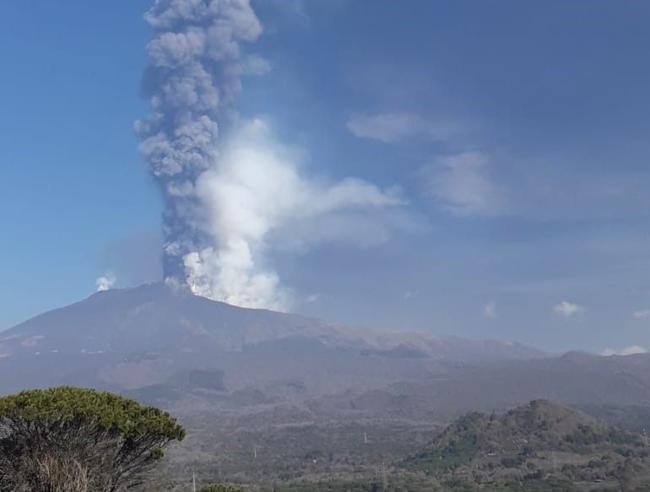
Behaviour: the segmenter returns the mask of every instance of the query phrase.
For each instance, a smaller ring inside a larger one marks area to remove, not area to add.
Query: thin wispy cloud
[[[566,317],[571,317],[575,315],[579,314],[585,311],[585,309],[583,306],[567,301],[562,301],[554,306],[553,309],[554,313]]]
[[[250,55],[242,59],[238,67],[238,71],[240,75],[264,75],[270,72],[272,68],[271,63],[267,60],[257,55]]]
[[[316,302],[320,299],[321,295],[317,293],[309,295],[304,299],[304,302],[310,304]]]
[[[497,315],[496,302],[492,301],[490,301],[484,306],[483,311],[484,317],[488,318],[489,319],[496,319]]]
[[[645,309],[647,310],[640,310],[633,312],[633,317],[636,319],[646,319],[650,318],[650,309]]]
[[[620,355],[624,356],[629,355],[643,354],[648,352],[644,347],[637,345],[633,345],[624,348],[620,350],[615,350],[611,348],[607,348],[601,352],[601,355],[606,356]]]
[[[403,293],[403,299],[406,300],[408,300],[417,297],[419,293],[417,290],[408,290]]]
[[[478,152],[465,152],[459,154],[441,157],[420,169],[419,175],[426,193],[445,209],[454,215],[465,216],[495,216],[507,213],[505,193],[491,177],[489,171],[489,159],[485,154]]]
[[[459,128],[456,123],[445,121],[436,121],[424,118],[418,115],[410,113],[379,113],[375,114],[354,114],[347,120],[347,127],[353,135],[359,138],[377,140],[386,143],[397,143],[412,138],[421,138],[436,141],[446,141],[459,132]]]

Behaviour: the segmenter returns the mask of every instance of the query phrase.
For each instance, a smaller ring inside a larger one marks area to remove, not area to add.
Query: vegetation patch
[[[120,491],[142,483],[146,473],[163,455],[163,448],[173,440],[183,440],[185,430],[168,414],[152,407],[143,406],[134,401],[106,392],[70,387],[60,387],[51,389],[26,391],[0,399],[0,492],[31,491],[83,492],[99,490],[109,492]]]

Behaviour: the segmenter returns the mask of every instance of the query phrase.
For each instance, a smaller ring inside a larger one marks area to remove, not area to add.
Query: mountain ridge
[[[325,358],[345,359],[353,373],[359,368],[372,378],[367,362],[377,365],[373,357],[393,361],[386,363],[396,371],[392,381],[420,371],[423,375],[440,363],[497,359],[526,359],[544,356],[542,352],[524,345],[491,341],[474,341],[453,337],[439,337],[422,333],[383,333],[356,329],[288,313],[238,307],[197,296],[158,283],[127,289],[117,289],[96,293],[79,302],[44,313],[0,333],[0,369],[10,370],[18,364],[30,376],[23,386],[64,383],[97,385],[113,389],[131,389],[162,383],[179,372],[195,369],[226,369],[226,380],[233,386],[244,384],[245,376],[237,379],[236,372],[247,372],[241,365],[258,365],[265,357],[269,362],[259,369],[260,373],[273,371],[282,366],[288,374],[286,355],[278,355],[283,350],[306,364],[318,362],[333,367]],[[0,384],[0,392],[21,388],[17,379],[11,384]],[[312,361],[308,360],[310,351],[319,355]],[[272,354],[263,347],[275,347],[277,354]],[[249,360],[257,352],[264,352],[255,360]],[[339,374],[339,379],[343,384],[345,375]],[[236,360],[238,353],[242,361],[240,365]],[[55,378],[57,371],[65,376]],[[304,340],[302,348],[298,340]]]

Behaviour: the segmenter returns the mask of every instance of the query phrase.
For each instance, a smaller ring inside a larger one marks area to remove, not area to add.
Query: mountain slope
[[[0,334],[0,372],[16,376],[0,380],[0,393],[25,387],[67,383],[99,386],[115,389],[133,389],[166,382],[184,372],[196,369],[224,370],[226,384],[235,389],[252,383],[295,378],[297,374],[315,389],[332,391],[344,387],[347,383],[371,386],[404,379],[410,380],[436,368],[441,361],[455,361],[539,357],[541,352],[520,345],[495,342],[475,342],[452,337],[444,338],[410,333],[385,334],[349,329],[296,315],[263,310],[239,308],[172,289],[161,283],[136,288],[101,292],[75,304],[40,315]]]

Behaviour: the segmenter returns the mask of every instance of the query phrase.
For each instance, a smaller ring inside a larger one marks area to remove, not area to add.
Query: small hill
[[[563,490],[633,490],[637,487],[650,486],[650,450],[643,436],[617,429],[583,413],[546,400],[536,400],[500,415],[492,414],[470,413],[450,424],[434,442],[420,453],[406,460],[403,465],[407,470],[418,470],[435,477],[442,483],[452,486],[502,487],[506,490]]]

